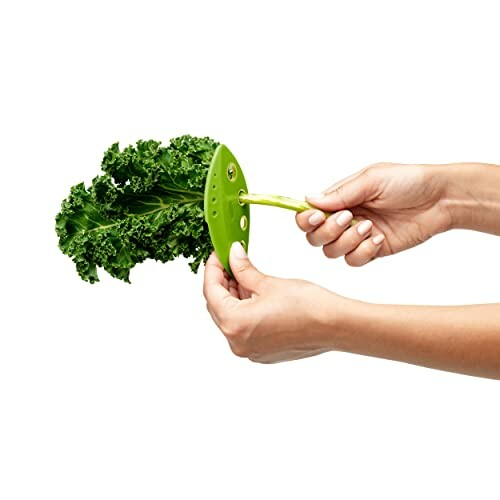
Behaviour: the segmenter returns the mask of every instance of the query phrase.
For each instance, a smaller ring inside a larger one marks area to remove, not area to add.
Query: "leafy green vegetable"
[[[208,228],[204,220],[203,203],[205,182],[209,165],[218,143],[209,138],[197,138],[186,135],[172,140],[166,148],[155,140],[141,141],[120,151],[118,143],[114,144],[105,152],[102,164],[103,174],[94,178],[89,189],[82,183],[73,186],[67,199],[63,201],[60,213],[56,217],[56,228],[60,249],[75,262],[77,271],[81,278],[91,283],[98,281],[97,267],[102,267],[113,276],[128,282],[131,268],[149,258],[164,262],[170,261],[179,256],[191,258],[190,267],[195,273],[201,262],[206,261],[212,249]]]

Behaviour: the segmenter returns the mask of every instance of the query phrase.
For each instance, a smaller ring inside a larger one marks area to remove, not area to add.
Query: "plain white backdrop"
[[[205,309],[201,274],[192,275],[185,262],[140,264],[131,272],[132,286],[100,274],[101,282],[93,286],[80,281],[69,258],[58,251],[53,219],[71,185],[97,176],[103,151],[114,141],[126,145],[141,138],[165,141],[180,134],[207,135],[227,144],[241,161],[251,191],[303,197],[375,161],[418,162],[486,161],[500,164],[500,35],[496,2],[420,1],[293,1],[61,2],[5,1],[0,8],[0,119],[2,191],[0,358],[0,499],[21,499],[370,498],[499,498],[500,388],[497,382],[336,352],[289,364],[259,365],[233,356]],[[420,304],[464,304],[500,301],[500,238],[460,231],[439,236],[423,246],[359,269],[325,259],[320,250],[308,247],[290,212],[256,206],[252,211],[250,255],[258,268],[272,275],[306,278],[347,296],[373,302]]]

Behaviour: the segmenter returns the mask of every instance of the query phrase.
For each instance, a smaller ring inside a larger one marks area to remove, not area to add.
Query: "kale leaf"
[[[87,189],[83,183],[73,186],[67,199],[62,202],[61,211],[56,217],[56,231],[59,238],[59,246],[63,253],[71,257],[81,278],[91,283],[98,281],[97,267],[102,267],[112,276],[128,282],[131,268],[148,258],[166,262],[180,256],[191,258],[190,267],[196,273],[201,262],[206,262],[212,248],[208,228],[204,220],[203,203],[205,182],[209,165],[218,143],[209,138],[197,138],[186,135],[171,140],[166,148],[155,140],[138,141],[135,147],[130,145],[121,151],[117,142],[105,152],[102,164],[103,174],[95,177]]]

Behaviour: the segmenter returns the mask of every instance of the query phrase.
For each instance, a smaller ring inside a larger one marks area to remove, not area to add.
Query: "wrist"
[[[449,229],[469,229],[497,233],[496,221],[500,215],[500,167],[495,165],[476,163],[455,163],[457,164],[437,165],[432,167],[432,174],[440,187],[440,205],[448,215],[450,223]]]
[[[476,201],[467,194],[465,187],[471,174],[471,168],[470,164],[462,164],[453,164],[437,165],[433,167],[434,174],[440,187],[440,204],[444,211],[448,214],[450,223],[449,229],[456,229],[464,227],[467,212],[471,213],[475,210],[472,204]]]
[[[453,212],[454,208],[450,202],[450,194],[449,190],[450,182],[450,165],[421,165],[419,166],[422,171],[424,185],[428,196],[435,208],[434,212],[432,234],[437,234],[445,232],[453,228],[454,220],[454,216]]]
[[[330,350],[345,351],[349,353],[353,337],[356,333],[357,327],[357,320],[359,320],[364,308],[367,304],[338,295],[332,292],[328,292],[329,296],[322,307],[322,313],[317,316],[318,324],[318,329],[323,347]]]

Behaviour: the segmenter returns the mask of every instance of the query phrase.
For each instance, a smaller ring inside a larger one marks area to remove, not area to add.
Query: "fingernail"
[[[247,257],[245,250],[240,242],[234,242],[231,247],[231,253],[235,258],[239,259],[243,259]]]
[[[339,226],[343,227],[350,223],[353,217],[352,213],[348,211],[343,211],[335,218],[336,222]]]
[[[369,232],[373,225],[371,221],[367,220],[365,220],[358,226],[357,230],[359,234],[359,235],[363,236],[367,234]]]
[[[324,221],[325,217],[324,213],[320,212],[321,211],[316,211],[310,216],[308,220],[311,225],[315,226],[319,224],[323,221]]]
[[[313,199],[317,199],[324,198],[325,195],[322,193],[318,193],[320,194],[314,194],[306,195],[306,198]]]
[[[383,234],[379,234],[373,238],[373,242],[375,245],[379,245],[380,244],[384,241],[385,237]]]

